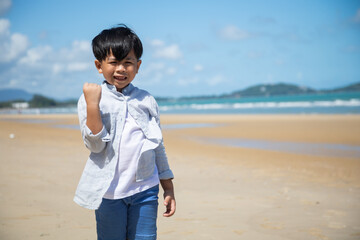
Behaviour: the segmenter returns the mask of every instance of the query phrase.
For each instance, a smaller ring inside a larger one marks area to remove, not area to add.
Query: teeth
[[[127,78],[125,77],[114,77],[115,79],[120,80],[125,80]]]

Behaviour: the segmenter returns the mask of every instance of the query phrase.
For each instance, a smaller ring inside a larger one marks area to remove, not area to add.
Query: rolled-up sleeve
[[[159,178],[163,180],[166,179],[173,179],[174,177],[173,173],[170,168],[168,162],[167,156],[166,154],[164,145],[162,140],[159,146],[155,149],[155,154],[156,158],[155,159],[159,175]]]
[[[98,153],[102,151],[105,147],[106,146],[106,142],[108,142],[110,141],[110,137],[104,126],[100,132],[94,135],[91,131],[87,126],[85,123],[84,130],[85,134],[83,134],[83,136],[84,142],[86,146],[91,152]]]
[[[81,132],[83,140],[85,145],[91,152],[98,153],[104,150],[106,143],[110,141],[110,137],[109,134],[104,126],[100,132],[96,134],[93,134],[91,130],[87,127],[86,122],[87,117],[86,104],[85,99],[83,94],[79,99],[78,104],[78,113]]]

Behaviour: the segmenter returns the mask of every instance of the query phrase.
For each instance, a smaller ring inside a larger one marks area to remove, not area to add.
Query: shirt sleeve
[[[79,99],[78,104],[78,113],[80,128],[83,140],[85,145],[91,152],[98,153],[104,150],[106,143],[110,141],[110,136],[105,127],[103,126],[102,130],[98,133],[97,134],[93,134],[86,124],[87,115],[86,104],[85,99],[83,94]]]
[[[155,154],[156,158],[155,158],[157,169],[158,169],[159,177],[162,180],[169,179],[173,179],[174,177],[174,175],[168,163],[168,161],[164,145],[162,140],[160,144],[155,150]]]
[[[155,150],[155,158],[158,171],[159,175],[160,180],[170,179],[174,179],[174,175],[171,169],[170,168],[163,141],[162,139],[159,145]],[[157,103],[155,99],[152,97],[151,99],[152,103],[153,113],[157,123],[161,130],[160,117],[159,108]]]

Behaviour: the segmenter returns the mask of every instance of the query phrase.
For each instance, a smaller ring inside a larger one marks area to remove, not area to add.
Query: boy
[[[74,197],[75,202],[88,209],[95,209],[98,240],[113,239],[156,239],[156,224],[158,201],[159,181],[164,190],[164,204],[167,210],[163,215],[168,218],[173,215],[176,207],[172,181],[173,174],[169,167],[161,133],[158,106],[154,98],[147,92],[134,87],[131,83],[137,74],[141,64],[141,58],[143,49],[141,41],[133,31],[124,25],[104,30],[92,40],[92,44],[96,67],[106,80],[101,85],[85,83],[83,87],[83,93],[78,102],[78,112],[81,131],[85,145],[91,151]]]

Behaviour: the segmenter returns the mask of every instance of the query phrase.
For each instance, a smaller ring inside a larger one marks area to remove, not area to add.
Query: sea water
[[[352,93],[332,93],[324,94],[302,95],[280,96],[256,97],[230,98],[207,99],[166,101],[159,102],[160,112],[165,113],[192,113],[239,114],[302,114],[300,113],[309,114],[307,113],[313,114],[317,113],[322,114],[356,114],[360,113],[360,92],[356,92]]]
[[[351,93],[335,93],[304,95],[274,96],[260,97],[226,98],[192,99],[173,100],[163,101],[158,101],[160,112],[162,114],[360,114],[360,92],[353,92]],[[76,114],[77,110],[76,106],[62,108],[52,108],[14,109],[0,110],[0,114]]]

